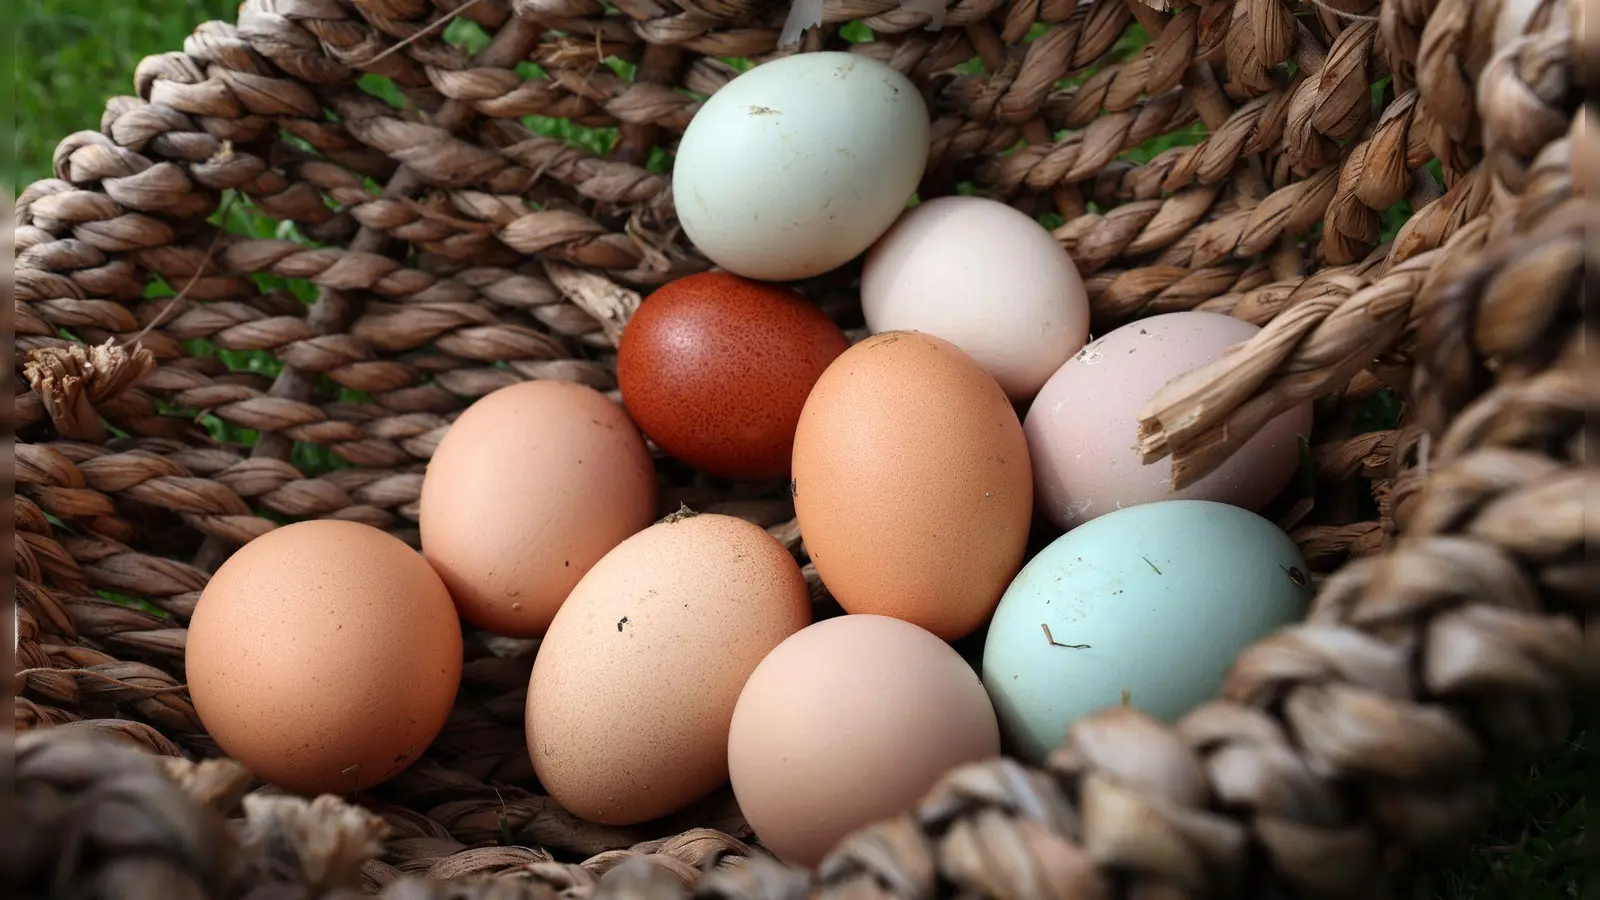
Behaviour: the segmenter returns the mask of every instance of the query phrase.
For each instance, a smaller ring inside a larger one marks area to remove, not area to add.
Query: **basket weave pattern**
[[[926,3],[831,1],[799,50],[847,47],[890,63],[923,88],[935,121],[923,198],[972,187],[1059,222],[1053,231],[1085,273],[1097,333],[1137,316],[1198,308],[1265,326],[1234,354],[1169,383],[1132,437],[1182,485],[1204,475],[1283,409],[1318,401],[1313,466],[1326,491],[1285,518],[1320,583],[1308,622],[1260,641],[1235,663],[1223,697],[1169,728],[1127,709],[1087,719],[1040,771],[1003,761],[955,770],[911,813],[851,836],[817,872],[792,871],[756,854],[726,794],[657,826],[621,830],[578,822],[536,789],[520,722],[532,647],[471,634],[459,708],[424,760],[354,804],[274,796],[216,753],[183,689],[184,625],[208,576],[232,549],[290,519],[332,517],[370,523],[413,542],[423,467],[455,415],[479,395],[526,378],[572,379],[615,394],[614,343],[644,292],[709,264],[682,237],[660,165],[700,103],[740,71],[728,58],[773,59],[788,5],[733,0],[247,0],[234,23],[204,23],[180,51],[145,59],[99,125],[59,144],[52,177],[17,199],[15,298],[17,659],[18,799],[33,836],[4,852],[28,885],[157,897],[480,897],[611,896],[1137,898],[1377,895],[1411,852],[1459,839],[1489,807],[1495,765],[1548,752],[1566,736],[1572,694],[1597,682],[1595,525],[1582,506],[1600,487],[1591,459],[1600,391],[1580,317],[1597,218],[1574,160],[1598,146],[1568,6],[1548,0],[1214,0],[1172,10],[1134,0],[959,0],[931,30]],[[806,561],[791,502],[778,491],[684,480],[662,500],[753,519]],[[861,322],[848,269],[801,286],[856,337]],[[535,115],[617,132],[607,156],[532,129]],[[1386,387],[1406,400],[1394,430],[1360,431],[1354,411]],[[294,225],[269,238],[218,229],[232,203]],[[235,370],[196,340],[222,351],[269,351],[282,371]],[[475,22],[490,39],[472,50],[446,39],[452,20]],[[1387,242],[1381,216],[1404,200],[1413,213]],[[406,100],[397,108],[358,78],[387,77]],[[255,431],[254,445],[214,439],[201,418],[230,435]],[[1152,155],[1140,148],[1175,132],[1194,135]],[[305,462],[308,447],[343,461],[331,471]],[[839,27],[855,20],[872,39],[846,45]]]

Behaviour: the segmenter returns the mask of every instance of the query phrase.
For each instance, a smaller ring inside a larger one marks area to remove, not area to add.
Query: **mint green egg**
[[[1125,508],[1093,519],[1056,539],[1021,570],[1001,599],[987,632],[981,675],[1015,753],[1040,763],[1062,742],[1070,724],[1094,711],[1127,703],[1169,723],[1219,694],[1226,672],[1238,654],[1261,637],[1304,617],[1311,595],[1307,567],[1292,540],[1273,523],[1248,510],[1214,501],[1172,500]]]

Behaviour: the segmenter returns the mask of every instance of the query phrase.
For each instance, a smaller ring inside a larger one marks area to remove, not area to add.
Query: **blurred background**
[[[41,0],[12,4],[9,14],[15,77],[15,152],[4,156],[0,183],[9,183],[18,191],[33,181],[50,176],[54,145],[73,131],[98,130],[102,111],[108,97],[134,94],[133,72],[143,57],[180,49],[195,25],[210,19],[234,20],[238,3],[231,0]],[[1580,725],[1564,754],[1547,764],[1511,774],[1500,786],[1500,809],[1495,821],[1472,849],[1427,866],[1408,879],[1399,896],[1413,900],[1570,900],[1581,897],[1600,897],[1600,885],[1582,883],[1589,861],[1600,857],[1592,845],[1585,847],[1585,824],[1592,813],[1584,800],[1595,778],[1586,768],[1588,734]],[[577,143],[590,143],[566,134],[565,123],[539,122],[535,130],[560,132]],[[1384,221],[1388,235],[1403,221],[1404,211],[1396,210],[1395,221]],[[314,460],[298,461],[307,472],[317,468]],[[275,223],[265,223],[268,235]]]
[[[7,180],[19,189],[34,180],[50,176],[51,155],[57,142],[77,130],[97,130],[106,98],[121,94],[134,95],[133,73],[141,57],[182,48],[183,42],[196,24],[211,19],[233,19],[238,4],[229,0],[45,0],[12,4],[7,12],[9,37],[15,41],[13,52],[16,99],[16,153],[5,160]]]

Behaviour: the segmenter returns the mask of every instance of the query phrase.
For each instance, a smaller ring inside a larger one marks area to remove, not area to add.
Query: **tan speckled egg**
[[[585,820],[612,825],[636,824],[680,810],[726,783],[729,727],[736,702],[748,676],[772,648],[811,622],[810,595],[795,559],[761,527],[728,515],[674,515],[619,544],[587,573],[558,612],[538,650],[529,685],[525,722],[530,756],[542,785],[563,807]]]
[[[1022,427],[1003,389],[971,357],[947,341],[919,332],[888,332],[860,342],[834,361],[814,386],[800,417],[794,446],[793,481],[795,510],[805,545],[822,581],[846,611],[899,617],[950,641],[972,633],[990,615],[1023,559],[1032,516],[1032,471]]]
[[[203,725],[223,751],[268,781],[299,794],[346,793],[364,789],[393,777],[416,760],[439,733],[451,709],[461,679],[463,644],[459,619],[443,583],[418,553],[388,533],[359,523],[325,520],[292,524],[267,533],[242,546],[213,575],[198,602],[188,630],[185,665],[192,701]]]
[[[475,401],[453,424],[429,461],[421,493],[419,522],[424,555],[443,578],[466,622],[502,636],[525,638],[541,636],[571,589],[596,561],[624,539],[647,526],[656,514],[657,487],[653,465],[642,437],[621,406],[589,386],[542,379],[501,388]]]

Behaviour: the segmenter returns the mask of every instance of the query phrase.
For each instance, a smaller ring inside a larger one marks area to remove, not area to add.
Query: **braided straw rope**
[[[1333,0],[1304,7],[1278,0],[1219,0],[1173,11],[1131,0],[961,0],[929,31],[926,5],[877,0],[829,3],[798,49],[820,49],[846,21],[872,30],[853,50],[890,62],[924,88],[935,118],[925,197],[964,184],[1061,221],[1053,231],[1086,273],[1097,331],[1133,317],[1189,308],[1226,312],[1265,327],[1225,359],[1171,382],[1147,407],[1139,436],[1150,460],[1169,458],[1179,484],[1201,477],[1283,408],[1316,398],[1321,416],[1312,468],[1343,500],[1284,520],[1321,580],[1311,617],[1241,655],[1223,697],[1169,728],[1128,709],[1086,719],[1040,771],[1001,761],[952,771],[913,812],[854,834],[813,874],[759,856],[726,792],[666,822],[622,830],[579,822],[536,790],[520,727],[532,647],[470,635],[462,703],[424,760],[354,804],[253,792],[249,775],[217,755],[181,684],[185,624],[211,570],[233,548],[291,519],[336,516],[388,529],[413,542],[423,466],[460,409],[492,389],[527,378],[570,378],[616,394],[610,352],[642,292],[707,265],[676,230],[669,182],[649,162],[737,70],[727,58],[774,59],[786,10],[771,4],[568,0],[247,0],[234,23],[204,23],[181,50],[144,60],[99,125],[59,144],[53,174],[18,197],[15,235],[16,635],[17,814],[34,825],[4,856],[19,885],[125,896],[387,898],[941,896],[1135,898],[1377,894],[1406,856],[1462,837],[1489,805],[1492,766],[1546,752],[1565,736],[1571,695],[1600,681],[1591,516],[1593,420],[1600,398],[1581,307],[1596,222],[1580,163],[1597,143],[1569,8],[1551,0]],[[755,520],[805,561],[791,504],[777,492],[683,482],[662,498]],[[1399,429],[1357,432],[1350,412],[1386,385],[1408,400]],[[616,130],[606,157],[532,130],[532,115]],[[209,220],[238,203],[287,224],[274,237],[229,233]],[[859,322],[847,276],[804,286],[847,327]],[[267,352],[282,370],[233,370],[195,345]],[[473,53],[446,38],[445,19],[475,23],[489,38]],[[384,76],[409,100],[404,111],[356,85],[360,74]],[[259,435],[249,451],[206,435],[200,419]],[[1381,242],[1380,215],[1404,199],[1414,212],[1392,241]],[[1153,154],[1138,151],[1151,138],[1191,128],[1204,135]],[[294,455],[310,444],[346,466],[313,472]],[[1360,493],[1378,500],[1376,520],[1351,512]],[[1135,25],[1149,42],[1129,53],[1118,42]]]

